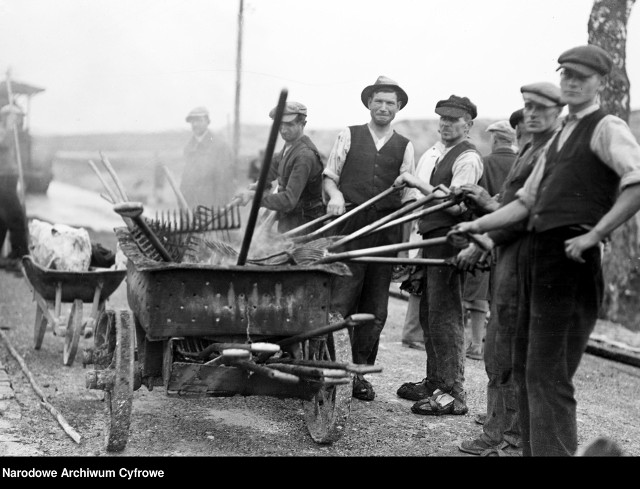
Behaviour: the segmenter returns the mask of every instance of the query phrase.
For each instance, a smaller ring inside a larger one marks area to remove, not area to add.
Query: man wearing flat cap
[[[487,236],[494,244],[490,306],[490,317],[486,329],[484,359],[488,378],[487,391],[487,407],[483,423],[483,432],[479,437],[463,441],[459,447],[461,451],[479,456],[489,450],[501,450],[506,453],[522,448],[512,361],[518,308],[518,290],[524,278],[519,275],[518,259],[523,249],[523,237],[526,233],[526,226],[523,222],[510,227],[489,232]],[[536,161],[548,142],[558,129],[558,119],[564,105],[559,87],[549,82],[539,82],[522,86],[521,91],[524,103],[523,114],[527,132],[532,136],[520,150],[516,159],[507,175],[497,196],[492,196],[485,190],[476,186],[461,186],[466,202],[476,215],[483,215],[492,212],[516,199],[516,193],[530,174]],[[472,269],[481,253],[474,255],[461,253],[457,257],[456,263],[461,270]],[[474,244],[470,244],[464,251],[473,248],[480,252]]]
[[[481,179],[475,187],[477,191],[486,191],[492,198],[496,198],[505,179],[516,158],[515,146],[515,132],[507,120],[500,120],[489,125],[485,131],[490,134],[491,152],[483,157],[483,173]],[[464,275],[463,304],[465,315],[468,319],[471,336],[466,353],[467,358],[478,360],[483,360],[483,344],[485,333],[485,325],[489,308],[490,271],[474,270]],[[474,246],[461,251],[459,255],[469,254]]]
[[[422,381],[405,383],[396,391],[399,397],[416,401],[411,409],[415,414],[434,415],[452,414],[461,415],[468,411],[464,386],[465,341],[462,305],[462,286],[461,275],[452,267],[424,267],[422,281],[422,294],[420,302],[420,320],[425,341],[426,359],[426,376]],[[477,114],[477,108],[468,98],[452,95],[447,99],[439,101],[434,111],[440,116],[439,131],[444,150],[435,162],[429,181],[422,180],[414,174],[405,173],[396,179],[395,185],[406,185],[419,190],[423,195],[442,194],[436,186],[457,187],[466,184],[477,184],[483,172],[482,157],[467,136]],[[453,206],[427,215],[418,220],[418,231],[424,239],[444,237],[451,227],[464,218],[465,209],[462,204]],[[448,243],[422,248],[422,257],[427,258],[451,258],[459,251]],[[445,403],[440,401],[453,397],[453,401]],[[437,200],[427,205],[438,204]]]
[[[524,285],[528,293],[521,294],[513,366],[519,406],[524,456],[573,456],[577,448],[576,402],[572,380],[596,323],[602,300],[603,287],[601,243],[618,227],[640,210],[640,147],[626,123],[616,116],[606,114],[598,105],[598,95],[613,64],[607,52],[593,44],[568,49],[558,57],[562,98],[567,103],[568,114],[561,128],[544,151],[513,202],[471,223],[460,224],[457,232],[484,232],[527,220],[527,253],[530,258]]]
[[[185,162],[180,184],[180,189],[190,207],[195,207],[199,205],[209,206],[218,205],[229,202],[234,192],[234,165],[232,151],[228,145],[214,136],[208,127],[210,123],[209,111],[204,107],[196,107],[188,113],[185,120],[191,125],[192,135],[184,149],[184,158]]]
[[[406,93],[394,80],[380,75],[375,83],[364,88],[361,94],[361,102],[369,110],[371,118],[367,124],[349,126],[339,134],[330,153],[324,173],[323,185],[327,200],[327,213],[339,216],[392,187],[397,176],[414,170],[414,148],[409,140],[395,131],[390,125],[398,111],[403,109],[409,100]],[[331,309],[345,317],[354,313],[370,313],[376,317],[373,321],[359,325],[351,331],[353,363],[358,364],[374,365],[377,355],[380,336],[387,318],[387,310],[392,272],[392,264],[348,264],[352,277],[337,277],[333,279]],[[394,212],[414,196],[408,189],[400,188],[373,205],[354,214],[333,230],[338,235],[347,235]],[[394,226],[385,230],[361,237],[346,244],[345,250],[365,248],[399,243],[402,238],[402,226]],[[370,382],[358,373],[354,379],[353,396],[361,400],[370,401],[375,398],[375,392]]]
[[[322,195],[322,174],[324,167],[319,153],[315,145],[304,132],[307,121],[307,107],[298,102],[290,101],[285,104],[279,131],[285,143],[281,151],[273,156],[267,179],[268,183],[277,180],[277,189],[275,193],[265,193],[262,198],[261,207],[277,212],[278,232],[283,233],[300,226],[324,214],[325,210]],[[255,197],[254,185],[250,185],[250,189],[236,195],[241,201],[241,205],[245,205]],[[269,117],[275,118],[275,108],[269,112]]]

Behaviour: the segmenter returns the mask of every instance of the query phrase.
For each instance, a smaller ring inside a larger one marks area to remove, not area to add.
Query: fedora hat
[[[368,86],[363,89],[361,95],[361,101],[368,109],[368,100],[374,92],[382,88],[392,88],[396,92],[399,102],[401,102],[401,106],[399,110],[401,110],[408,104],[408,96],[404,90],[394,80],[382,75],[377,78],[374,84]]]

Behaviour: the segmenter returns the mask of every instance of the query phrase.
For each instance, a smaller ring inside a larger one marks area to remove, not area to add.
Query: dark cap
[[[186,117],[185,121],[190,122],[192,118],[200,117],[204,117],[209,118],[209,110],[204,107],[197,107],[193,109],[192,109]]]
[[[562,99],[560,88],[555,84],[548,82],[537,82],[522,86],[520,90],[523,96],[524,101],[533,101],[546,107],[559,106],[564,106],[565,104]]]
[[[299,114],[306,116],[307,114],[307,108],[302,104],[298,102],[290,101],[291,102],[286,102],[282,118],[282,122],[290,122],[296,119]],[[269,116],[272,120],[275,116],[276,108],[273,108],[269,113]]]
[[[512,128],[516,129],[517,125],[524,120],[524,111],[522,108],[517,110],[512,113],[509,119],[509,123]]]
[[[464,116],[465,114],[469,114],[473,120],[477,115],[477,107],[466,97],[460,97],[452,94],[448,99],[437,102],[435,110],[436,114],[442,116],[459,118]]]
[[[399,110],[401,110],[408,104],[408,96],[404,90],[393,80],[385,76],[381,75],[377,79],[373,85],[370,85],[364,88],[361,93],[361,101],[368,109],[368,101],[372,94],[382,88],[392,88],[396,92],[398,100],[401,104]]]
[[[558,59],[560,65],[556,71],[562,68],[567,68],[575,71],[585,76],[590,76],[594,74],[606,75],[611,71],[613,63],[611,56],[603,49],[598,46],[589,44],[572,48],[562,53]]]

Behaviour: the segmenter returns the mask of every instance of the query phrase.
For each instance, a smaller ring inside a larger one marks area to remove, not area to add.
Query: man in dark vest
[[[281,151],[274,155],[266,182],[271,182],[277,179],[277,191],[273,193],[264,192],[260,206],[277,212],[278,232],[283,233],[300,226],[324,214],[325,210],[322,195],[322,173],[324,168],[317,147],[304,132],[307,121],[307,108],[301,102],[286,102],[279,131],[285,143]],[[256,184],[251,184],[250,189],[236,195],[240,200],[241,205],[245,205],[254,198],[255,192],[252,188]],[[273,119],[275,115],[275,107],[268,115]],[[307,229],[308,233],[314,229]]]
[[[493,231],[487,234],[494,246],[490,305],[491,313],[486,332],[484,356],[485,368],[488,377],[486,415],[482,415],[483,432],[479,437],[462,441],[458,448],[464,452],[479,455],[498,452],[506,454],[522,448],[512,361],[518,310],[518,292],[521,281],[518,268],[518,260],[524,247],[522,238],[526,233],[526,224],[522,222],[513,226]],[[550,82],[539,82],[522,86],[520,90],[524,101],[524,114],[527,133],[532,135],[521,149],[497,195],[491,196],[490,192],[479,186],[467,185],[460,188],[465,196],[465,202],[478,217],[492,212],[516,199],[516,193],[530,174],[537,159],[558,129],[558,119],[564,105],[559,87]],[[463,270],[473,269],[484,252],[471,242],[456,258],[457,265]]]
[[[361,94],[361,101],[370,112],[371,118],[367,124],[350,126],[342,131],[335,142],[324,171],[323,187],[327,198],[327,213],[334,215],[344,214],[346,210],[358,206],[391,187],[399,174],[414,172],[414,148],[410,141],[393,130],[391,124],[397,112],[405,107],[408,101],[407,93],[394,81],[384,76],[379,76],[375,83],[364,88]],[[331,310],[345,317],[355,313],[370,313],[376,317],[372,322],[359,325],[351,331],[353,363],[375,365],[380,336],[386,321],[390,286],[392,275],[392,264],[349,264],[352,277],[335,277],[332,286]],[[355,214],[341,225],[334,228],[336,235],[347,235],[395,211],[413,197],[413,192],[405,188],[392,193],[372,206]],[[344,250],[358,249],[399,243],[402,238],[402,227],[398,225],[357,239],[346,244]],[[370,382],[361,375],[355,376],[352,396],[369,402],[375,398],[375,392]]]
[[[411,408],[415,414],[435,415],[448,414],[462,415],[468,411],[464,386],[465,340],[462,304],[462,274],[453,268],[433,266],[425,268],[420,306],[420,320],[425,340],[426,360],[426,376],[422,381],[405,383],[397,391],[398,396],[417,402]],[[432,194],[436,186],[457,187],[466,184],[477,184],[483,173],[482,157],[467,137],[477,113],[477,108],[468,98],[451,95],[448,99],[439,101],[436,105],[435,112],[440,115],[439,130],[444,149],[443,154],[437,160],[428,183],[411,174],[403,174],[396,180],[395,185],[406,185],[417,189],[425,195]],[[418,221],[418,231],[425,240],[445,236],[451,227],[462,220],[466,210],[463,203],[425,216]],[[452,258],[459,250],[447,243],[422,249],[423,258]]]
[[[520,297],[513,365],[523,443],[523,456],[573,456],[577,449],[576,402],[572,380],[596,323],[603,295],[602,254],[601,244],[616,229],[640,210],[640,146],[624,121],[603,111],[598,104],[598,96],[614,63],[608,53],[595,45],[585,45],[566,50],[558,59],[561,68],[560,87],[569,112],[560,130],[551,141],[517,195],[518,199],[501,208],[474,221],[459,224],[451,233],[479,233],[501,228],[527,219],[526,254],[529,260],[518,265],[524,268],[523,292]]]

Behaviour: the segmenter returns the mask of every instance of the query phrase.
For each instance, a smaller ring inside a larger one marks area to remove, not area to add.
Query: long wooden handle
[[[324,215],[319,217],[300,226],[290,230],[282,234],[282,236],[288,237],[299,233],[302,231],[327,220],[331,218],[336,218],[337,216],[329,214]]]
[[[371,234],[388,228],[394,226],[417,219],[446,208],[456,205],[456,201],[452,200],[449,200],[427,208],[412,214],[404,216],[389,222],[373,230],[368,232],[367,234]]]
[[[361,249],[329,255],[314,262],[314,264],[332,263],[335,262],[353,258],[378,255],[397,252],[411,249],[424,248],[430,246],[443,244],[447,242],[447,237],[438,237],[410,243],[402,243]]]
[[[258,212],[261,206],[261,202],[272,159],[287,98],[288,90],[284,89],[281,92],[274,116],[273,122],[260,174],[258,179],[252,204],[240,252],[237,261],[237,265],[245,265],[256,224]]]
[[[166,165],[162,165],[162,169],[167,179],[175,194],[179,204],[180,208],[188,210],[189,206],[183,194],[180,190],[174,178],[169,169]]]
[[[93,161],[89,159],[88,163],[97,176],[101,182],[109,197],[114,204],[121,201],[113,190],[108,184],[102,175]]]
[[[399,187],[393,186],[377,195],[338,217],[333,221],[304,237],[307,238],[311,238],[316,237],[328,230],[343,222],[351,217],[355,214],[371,206],[380,200],[397,191],[405,187],[397,186]]]
[[[116,187],[116,189],[121,197],[120,201],[130,201],[126,193],[125,188],[122,182],[115,171],[109,160],[100,152],[101,161],[112,178]]]

